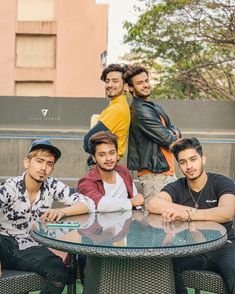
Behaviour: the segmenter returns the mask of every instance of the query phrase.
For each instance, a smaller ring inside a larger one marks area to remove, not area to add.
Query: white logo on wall
[[[50,121],[59,121],[60,119],[60,117],[52,117],[48,115],[50,113],[49,109],[45,108],[41,108],[40,111],[40,115],[38,116],[31,116],[30,115],[29,120],[40,121],[45,121],[43,120]]]
[[[44,117],[46,117],[48,110],[49,109],[41,109],[41,111]]]

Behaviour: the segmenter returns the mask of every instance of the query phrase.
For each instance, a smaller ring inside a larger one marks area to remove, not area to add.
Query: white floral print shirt
[[[14,177],[7,180],[2,184],[0,186],[0,234],[14,237],[17,240],[20,250],[39,245],[30,235],[30,232],[34,221],[39,221],[40,216],[44,213],[46,209],[51,208],[53,201],[57,201],[66,205],[71,205],[78,201],[85,203],[87,205],[90,212],[95,210],[94,202],[89,198],[77,192],[75,189],[68,186],[54,177],[47,178],[43,183],[38,193],[34,202],[31,206],[26,188],[24,184],[24,173],[22,176]]]

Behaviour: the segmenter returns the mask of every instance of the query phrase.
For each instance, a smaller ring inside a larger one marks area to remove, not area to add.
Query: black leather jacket
[[[175,133],[176,129],[179,132],[171,123],[169,118],[160,106],[150,101],[146,101],[142,98],[138,98],[134,97],[130,106],[131,112],[131,121],[129,133],[128,152],[127,163],[128,169],[133,170],[147,169],[151,171],[160,173],[169,170],[169,166],[165,157],[159,147],[164,147],[168,149],[169,145],[177,139]],[[164,120],[165,120],[166,126],[162,124],[160,113]]]

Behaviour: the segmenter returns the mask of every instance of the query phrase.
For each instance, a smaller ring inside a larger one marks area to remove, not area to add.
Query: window
[[[37,36],[27,35],[29,36],[21,35],[16,35],[16,67],[31,68],[55,68],[56,42],[56,36],[43,36],[39,35]]]

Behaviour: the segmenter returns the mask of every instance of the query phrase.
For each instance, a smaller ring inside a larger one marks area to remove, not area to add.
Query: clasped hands
[[[188,222],[191,221],[191,216],[197,212],[193,212],[190,210],[176,209],[172,208],[165,210],[162,214],[162,226],[166,233],[176,233],[181,231],[185,229],[189,229],[191,231],[197,231],[197,226],[195,222]]]
[[[182,221],[190,221],[191,219],[191,211],[189,210],[184,209],[168,208],[170,209],[166,209],[162,214],[162,218],[165,222]]]

